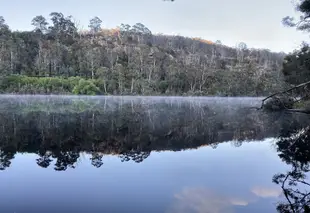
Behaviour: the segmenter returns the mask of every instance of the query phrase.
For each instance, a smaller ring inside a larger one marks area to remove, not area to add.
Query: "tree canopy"
[[[295,27],[297,30],[310,32],[310,0],[297,0],[295,3],[295,10],[299,13],[301,14],[298,20],[295,19],[295,18],[288,16],[286,16],[283,20],[284,25],[291,27]]]
[[[298,84],[310,80],[310,48],[308,43],[303,42],[300,49],[293,52],[285,57],[283,65],[283,73],[285,77],[286,81],[292,84]],[[295,28],[300,31],[306,32],[310,33],[310,0],[300,0],[295,3],[295,8],[297,12],[301,14],[298,20],[292,17],[288,16],[282,19],[285,26]]]

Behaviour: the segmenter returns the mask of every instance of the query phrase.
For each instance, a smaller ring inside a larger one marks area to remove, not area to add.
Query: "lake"
[[[307,176],[310,158],[310,146],[308,142],[310,117],[304,114],[279,112],[267,113],[253,108],[260,106],[262,98],[244,98],[122,97],[44,96],[25,96],[3,95],[0,99],[0,207],[2,213],[48,213],[77,212],[97,213],[101,212],[186,213],[280,212],[305,212],[310,199],[308,193],[310,186]]]

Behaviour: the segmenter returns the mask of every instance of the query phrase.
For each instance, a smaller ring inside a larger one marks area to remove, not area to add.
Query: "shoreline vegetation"
[[[280,111],[284,110],[288,112],[294,112],[301,113],[310,114],[310,100],[308,99],[302,100],[304,99],[294,99],[294,97],[290,96],[275,96],[268,99],[264,104],[264,100],[262,103],[262,106],[259,108],[257,109],[262,109],[266,111]]]
[[[153,96],[208,96],[231,97],[240,97],[244,96],[251,97],[260,97],[265,96],[270,93],[267,91],[258,92],[254,90],[252,91],[234,91],[230,90],[224,86],[224,84],[220,91],[215,88],[209,88],[208,90],[200,91],[201,90],[179,92],[171,91],[167,91],[163,92],[156,88],[151,91],[145,92],[138,92],[127,90],[122,91],[124,92],[114,91],[109,91],[105,92],[105,85],[102,79],[87,79],[79,77],[32,77],[20,75],[11,75],[9,76],[5,76],[0,79],[0,94],[13,94],[52,95],[125,95],[129,95],[136,96],[134,95]]]

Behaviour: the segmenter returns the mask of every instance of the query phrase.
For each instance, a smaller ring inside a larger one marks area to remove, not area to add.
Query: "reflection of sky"
[[[52,166],[46,169],[41,168],[35,163],[36,155],[16,155],[10,168],[0,174],[0,191],[6,193],[1,193],[0,206],[9,212],[39,212],[43,209],[51,212],[63,210],[75,210],[75,212],[95,212],[100,209],[109,212],[181,212],[185,210],[189,212],[237,212],[260,212],[263,208],[264,212],[273,212],[275,208],[275,202],[281,191],[272,182],[272,175],[284,171],[286,167],[277,156],[270,143],[245,143],[239,148],[232,147],[230,143],[222,143],[215,149],[208,147],[181,152],[163,152],[151,153],[150,157],[139,164],[132,162],[122,163],[116,156],[108,156],[103,158],[104,163],[102,167],[98,169],[92,166],[88,160],[90,156],[84,155],[79,162],[76,169],[69,169],[64,172],[55,172]],[[258,206],[261,210],[255,210]]]

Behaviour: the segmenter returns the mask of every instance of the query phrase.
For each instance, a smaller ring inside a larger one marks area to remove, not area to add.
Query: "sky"
[[[132,25],[136,23],[142,23],[154,33],[160,33],[172,35],[179,35],[191,37],[199,37],[213,41],[219,40],[224,44],[230,46],[235,46],[240,42],[245,42],[249,48],[264,48],[279,52],[282,51],[288,53],[299,47],[302,41],[309,41],[309,35],[297,31],[293,28],[284,27],[281,22],[282,18],[288,15],[293,16],[297,15],[290,0],[177,0],[170,2],[159,0],[61,0],[2,0],[0,10],[0,16],[4,17],[8,25],[14,30],[32,30],[31,19],[37,15],[42,15],[48,18],[51,12],[62,12],[65,16],[72,15],[79,24],[79,28],[87,28],[89,20],[94,16],[98,16],[103,22],[103,28],[114,28],[122,23]]]

